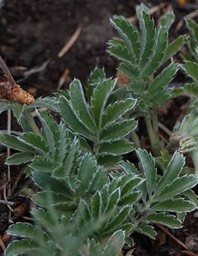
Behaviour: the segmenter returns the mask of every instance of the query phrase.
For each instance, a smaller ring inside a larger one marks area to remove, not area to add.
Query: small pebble
[[[193,216],[194,218],[198,218],[198,211],[194,213]]]
[[[186,238],[185,243],[188,248],[194,252],[198,252],[198,236],[194,234],[195,235],[190,235]]]

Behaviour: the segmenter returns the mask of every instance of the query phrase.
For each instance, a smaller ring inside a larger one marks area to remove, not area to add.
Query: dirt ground
[[[184,7],[180,6],[174,1],[157,1],[106,0],[36,0],[32,1],[28,0],[0,0],[0,54],[10,69],[16,81],[24,88],[33,93],[35,97],[51,95],[55,91],[60,88],[66,88],[71,80],[75,77],[80,79],[85,86],[87,77],[95,66],[104,67],[108,76],[115,76],[116,65],[116,61],[106,53],[107,41],[115,35],[115,32],[111,26],[109,19],[114,15],[122,15],[128,17],[135,17],[135,6],[144,1],[148,7],[153,8],[154,16],[157,18],[165,12],[173,8],[176,15],[176,21],[173,27],[171,37],[173,38],[180,34],[186,32],[181,22],[181,18],[195,10],[196,0]],[[185,252],[181,253],[182,247],[168,235],[159,228],[159,236],[155,241],[151,241],[147,238],[141,237],[137,235],[136,239],[137,243],[137,248],[132,254],[136,256],[160,256],[171,255],[173,256],[186,255]],[[174,235],[185,242],[186,237],[192,234],[198,235],[197,226],[197,218],[194,213],[186,219],[185,228],[180,231],[174,231]],[[7,215],[7,210],[0,206],[0,236],[6,231],[8,225],[6,221]],[[73,36],[76,36],[76,41],[71,44],[71,48],[65,53],[60,52],[63,48]],[[6,128],[5,114],[1,116],[0,129]],[[175,104],[178,110],[182,102],[176,102]],[[181,83],[181,77],[175,82]],[[15,198],[21,202],[22,198]],[[179,24],[181,24],[181,28],[177,29]],[[197,246],[198,240],[194,239]],[[191,232],[192,226],[194,232]]]
[[[50,94],[57,89],[59,80],[65,69],[69,69],[71,78],[76,77],[85,82],[88,75],[95,66],[104,66],[110,75],[112,75],[115,67],[115,63],[105,52],[107,40],[111,38],[114,33],[109,21],[109,18],[114,14],[119,14],[127,16],[134,16],[134,9],[128,1],[119,1],[115,0],[111,1],[65,0],[61,0],[57,1],[53,0],[41,1],[43,0],[32,1],[24,0],[20,1],[14,0],[4,1],[4,5],[0,11],[1,16],[0,31],[1,36],[0,49],[1,56],[6,60],[7,65],[11,68],[15,75],[16,80],[22,78],[21,86],[36,88],[36,92],[37,96]],[[69,51],[60,58],[57,56],[60,51],[79,27],[81,28],[80,34],[76,42]],[[48,62],[47,66],[40,72],[30,75],[25,80],[23,74],[25,70],[19,71],[19,67],[23,67],[29,71],[35,68],[41,67],[45,62]]]

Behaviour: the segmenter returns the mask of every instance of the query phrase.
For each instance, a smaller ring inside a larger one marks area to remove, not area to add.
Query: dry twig
[[[0,57],[0,67],[3,71],[4,73],[8,78],[11,84],[12,85],[16,84],[16,83],[7,66],[3,60],[1,56]]]
[[[198,256],[198,254],[196,253],[195,253],[188,251],[182,251],[182,255],[183,254],[191,256]]]
[[[198,16],[198,10],[196,10],[192,12],[187,15],[181,20],[179,21],[175,29],[177,31],[179,31],[181,28],[183,24],[184,20],[184,18],[194,18]]]
[[[0,246],[4,252],[6,250],[6,246],[3,241],[2,238],[2,236],[0,236]]]
[[[164,227],[159,224],[157,226],[164,232],[169,236],[175,241],[182,247],[186,250],[190,252],[190,251],[186,245],[181,241],[177,238],[169,231]]]
[[[4,73],[8,78],[11,85],[13,86],[15,85],[15,81],[9,70],[7,66],[3,60],[1,56],[0,57],[0,67],[3,71]],[[12,110],[8,109],[7,114],[7,132],[10,136],[11,132],[11,111]],[[7,168],[7,174],[8,178],[7,176],[8,182],[8,196],[11,196],[11,188],[10,184],[11,176],[10,169],[10,165],[8,165]],[[10,155],[10,149],[11,148],[7,147],[7,157],[11,156]],[[9,206],[8,208],[10,209]]]
[[[57,88],[57,90],[60,90],[64,83],[68,81],[69,83],[70,79],[70,72],[68,68],[66,68],[63,73],[59,80]]]
[[[58,54],[59,59],[60,58],[64,56],[62,55],[65,55],[77,40],[80,34],[82,29],[81,24],[76,30],[69,40],[60,51]]]
[[[149,14],[153,14],[157,12],[163,8],[168,4],[165,3],[161,3],[161,4],[153,6],[153,7],[149,9]],[[137,17],[135,16],[131,16],[133,17],[129,17],[128,20],[129,22],[134,23],[137,19]]]

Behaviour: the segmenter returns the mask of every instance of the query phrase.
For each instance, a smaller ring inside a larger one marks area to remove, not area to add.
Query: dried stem
[[[170,237],[175,241],[182,247],[186,250],[190,251],[188,247],[181,241],[177,238],[170,232],[166,228],[159,224],[157,224],[158,227]]]
[[[16,83],[7,66],[1,56],[0,57],[0,68],[3,70],[4,74],[8,77],[9,81],[11,84],[12,85],[16,84]],[[10,108],[7,112],[7,132],[10,136],[11,130],[11,112]],[[10,198],[11,194],[11,189],[10,182],[11,176],[10,171],[10,167],[9,164],[7,168],[8,178],[8,195]],[[10,155],[10,149],[8,146],[7,151],[7,157],[11,156]]]
[[[8,178],[7,176],[8,182],[8,197],[11,197],[11,187],[10,183],[11,179],[11,174],[10,165],[7,165],[7,174]],[[11,133],[11,109],[8,109],[7,112],[7,132],[9,136]],[[7,147],[7,157],[11,156],[10,155],[10,149],[11,148]]]
[[[76,30],[72,36],[69,40],[61,50],[58,54],[59,59],[60,58],[63,57],[64,53],[65,55],[77,40],[80,34],[82,29],[81,26],[81,24]]]
[[[14,202],[5,200],[0,200],[0,204],[13,206],[17,203]]]
[[[144,118],[148,134],[151,145],[152,151],[154,156],[159,156],[160,151],[161,149],[160,142],[158,134],[157,119],[157,115],[156,113],[152,113],[152,115],[146,116]]]

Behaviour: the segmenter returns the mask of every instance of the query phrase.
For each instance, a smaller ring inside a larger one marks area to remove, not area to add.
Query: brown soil
[[[38,0],[34,1],[24,0],[5,0],[0,2],[2,5],[0,9],[0,54],[10,69],[15,79],[24,88],[32,92],[37,97],[50,95],[57,90],[60,80],[65,71],[68,70],[69,74],[61,88],[66,88],[71,80],[75,77],[80,79],[85,86],[87,77],[91,71],[95,66],[104,67],[108,76],[115,76],[116,65],[116,61],[106,53],[107,41],[115,35],[115,31],[111,27],[109,20],[114,14],[130,17],[135,16],[135,6],[141,2],[145,2],[150,7],[157,6],[160,8],[154,12],[154,16],[159,17],[168,8],[168,4],[163,8],[159,7],[162,1],[116,0],[107,1],[97,0]],[[132,255],[160,255],[170,255],[174,256],[181,255],[182,248],[173,240],[167,235],[159,229],[159,237],[155,242],[137,235],[137,247]],[[171,37],[173,38],[178,34],[185,32],[183,27],[175,32],[176,26],[182,17],[193,10],[187,7],[182,8],[174,4],[172,7],[175,11],[177,20],[174,26]],[[184,241],[189,234],[196,234],[197,231],[191,232],[192,227],[198,220],[192,215],[187,219],[185,228],[186,236],[182,235],[182,232],[175,232],[175,236]],[[7,208],[1,205],[0,208],[0,235],[3,235],[7,228],[8,224],[8,213]],[[72,46],[70,50],[61,57],[58,56],[59,52],[72,36],[79,27],[81,29],[80,34],[76,41]],[[16,196],[16,201],[24,205],[25,209],[22,214],[27,214],[29,205],[26,199]],[[6,129],[5,114],[1,115],[0,129]],[[20,187],[26,180],[22,177],[15,192],[20,189]],[[175,102],[175,105],[179,104],[176,110],[178,116],[178,110],[182,103]],[[4,177],[2,173],[0,185],[2,185]],[[1,165],[4,158],[3,153],[0,160]],[[19,176],[19,171],[15,170],[14,174]],[[176,82],[180,83],[182,79],[178,78]],[[19,220],[19,216],[15,216],[15,219]]]
[[[129,16],[134,14],[134,10],[127,1],[120,1],[116,0],[110,1],[94,1],[82,0],[84,1],[75,0],[71,1],[67,0],[60,0],[57,2],[53,0],[49,0],[45,1],[39,0],[31,2],[27,0],[17,1],[18,0],[5,1],[4,7],[0,10],[1,16],[1,22],[0,27],[1,35],[0,52],[2,56],[6,61],[7,65],[16,71],[16,67],[24,67],[29,70],[42,65],[45,61],[49,62],[46,68],[41,72],[30,76],[21,82],[21,85],[31,87],[38,89],[37,95],[43,95],[50,94],[57,89],[59,79],[66,68],[69,69],[71,77],[76,77],[85,82],[88,75],[95,66],[104,66],[110,75],[112,75],[115,67],[115,62],[105,53],[107,40],[111,38],[113,34],[113,30],[108,19],[114,14],[120,14]],[[80,35],[76,42],[69,51],[61,58],[57,57],[59,52],[80,25],[82,29]],[[17,79],[23,78],[23,71],[14,77]]]

